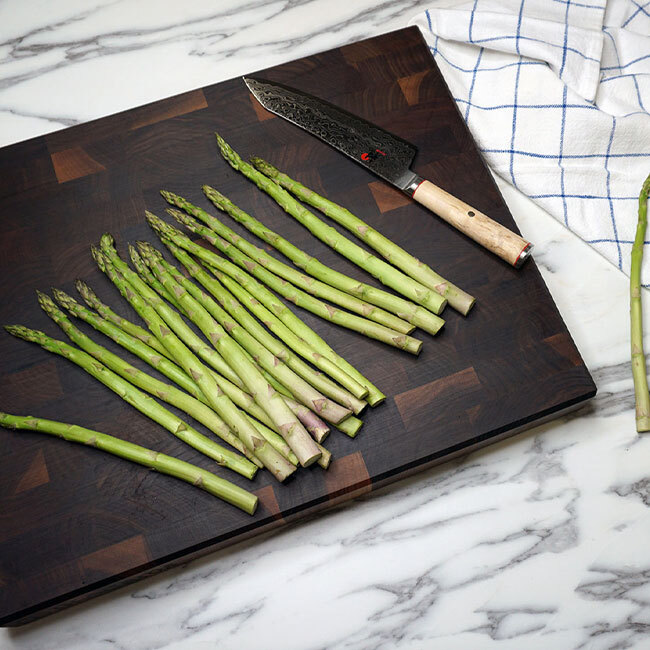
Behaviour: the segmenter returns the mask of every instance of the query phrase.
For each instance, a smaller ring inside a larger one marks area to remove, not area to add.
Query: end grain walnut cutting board
[[[364,415],[365,425],[355,441],[334,430],[326,444],[336,457],[328,472],[312,466],[287,485],[279,485],[262,471],[252,484],[227,470],[217,472],[259,494],[260,509],[253,518],[190,486],[93,450],[36,434],[0,430],[0,624],[17,625],[187,559],[259,533],[553,417],[593,396],[596,389],[533,261],[517,272],[339,153],[256,105],[240,78],[0,149],[0,217],[0,323],[23,323],[64,339],[63,333],[40,311],[33,290],[57,286],[75,295],[74,280],[80,276],[121,313],[134,317],[92,262],[88,247],[105,231],[113,232],[123,253],[126,241],[157,240],[142,218],[146,207],[163,217],[165,205],[157,190],[166,187],[208,208],[200,187],[208,182],[312,255],[359,279],[363,274],[315,239],[220,158],[212,132],[216,130],[245,157],[258,154],[353,211],[473,295],[479,302],[467,319],[447,308],[445,330],[435,338],[416,331],[425,344],[419,359],[304,314],[299,314],[389,396],[385,404]],[[368,118],[419,146],[416,170],[510,228],[517,230],[417,29],[409,28],[266,70],[258,74],[310,92]],[[0,409],[80,424],[129,439],[209,468],[210,462],[135,411],[75,366],[34,346],[0,332]],[[93,337],[118,352],[110,341],[93,332]]]

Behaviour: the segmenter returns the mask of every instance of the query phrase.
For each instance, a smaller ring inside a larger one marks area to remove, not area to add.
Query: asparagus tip
[[[52,287],[51,290],[55,300],[62,306],[67,308],[70,305],[76,302],[73,298],[58,288]]]
[[[75,288],[84,299],[88,298],[89,299],[96,297],[93,291],[87,283],[80,279],[75,279]]]
[[[109,247],[114,247],[115,245],[115,240],[113,236],[109,233],[105,232],[107,233],[103,233],[100,239],[100,244],[102,248],[102,249],[108,246]]]
[[[44,333],[38,330],[33,330],[22,325],[5,325],[5,330],[12,335],[25,340],[30,341],[36,341],[38,338],[46,336]]]
[[[167,208],[167,213],[174,217],[178,222],[187,226],[196,225],[196,222],[188,215],[174,208]]]
[[[92,256],[99,267],[104,272],[106,268],[106,261],[104,256],[102,252],[95,245],[91,245],[91,252]]]
[[[48,314],[51,310],[56,309],[56,305],[49,295],[39,290],[36,290],[37,298],[40,305]]]
[[[214,206],[223,211],[225,211],[224,204],[228,202],[228,199],[221,193],[212,187],[208,185],[204,185],[202,189],[207,198],[212,202]]]
[[[152,258],[157,261],[163,258],[162,253],[155,247],[147,241],[138,241],[137,244],[141,254],[146,258],[148,256]]]

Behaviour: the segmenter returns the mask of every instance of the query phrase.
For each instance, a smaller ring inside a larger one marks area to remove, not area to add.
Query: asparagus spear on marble
[[[208,428],[259,467],[261,463],[254,455],[214,412],[206,405],[197,399],[174,386],[166,383],[138,369],[117,355],[95,342],[75,326],[47,294],[37,292],[39,303],[42,308],[75,344],[120,376],[134,385],[183,411]],[[239,463],[240,457],[223,448],[222,454]]]
[[[154,470],[177,478],[204,490],[214,495],[252,515],[255,511],[258,503],[258,497],[226,480],[219,477],[208,471],[181,460],[121,439],[110,435],[75,425],[29,416],[18,416],[1,412],[0,417],[0,426],[12,429],[32,431],[50,434],[68,441],[90,446]]]
[[[466,316],[474,304],[475,298],[445,279],[429,267],[345,208],[329,200],[281,172],[269,163],[258,157],[253,157],[250,162],[259,171],[300,200],[316,208],[338,223],[379,253],[389,262],[415,280],[435,291],[447,299],[449,305]]]
[[[226,466],[250,478],[256,473],[257,467],[246,459],[226,450],[222,446],[198,432],[174,414],[138,388],[118,375],[87,353],[64,342],[53,338],[40,331],[17,325],[4,327],[10,334],[30,342],[36,343],[46,350],[70,360],[117,394],[125,401],[187,444],[216,461],[219,465]]]
[[[236,246],[244,253],[260,262],[270,271],[312,295],[340,306],[363,317],[378,323],[403,334],[410,334],[415,326],[398,316],[396,310],[385,310],[366,301],[365,297],[341,290],[330,279],[336,272],[332,270],[320,278],[315,274],[307,275],[271,256],[261,249],[241,237],[212,215],[172,192],[161,191],[162,196],[171,204],[184,210],[189,214],[199,219],[217,234]],[[215,205],[232,215],[241,214],[252,219],[225,197],[210,188],[206,191],[207,186],[203,189]],[[436,331],[440,328],[443,322],[439,317],[431,315],[437,326]],[[359,282],[344,275],[349,282],[349,286],[361,286]]]
[[[179,247],[193,254],[211,268],[227,275],[249,291],[289,329],[297,334],[316,350],[316,353],[323,356],[340,369],[342,374],[330,375],[359,398],[365,396],[356,392],[355,386],[360,385],[367,391],[367,401],[372,406],[378,405],[385,399],[385,395],[354,367],[332,349],[321,337],[290,310],[272,293],[249,274],[230,262],[190,240],[185,234],[165,222],[148,211],[146,220],[164,241],[170,241]],[[352,378],[352,382],[346,380],[346,376]]]
[[[143,318],[155,336],[166,348],[174,359],[197,384],[213,409],[240,438],[244,443],[263,463],[279,481],[283,481],[295,471],[295,467],[266,440],[228,397],[217,383],[212,373],[171,329],[166,321],[159,315],[154,306],[146,301],[136,292],[136,288],[114,268],[110,260],[95,248],[93,254],[98,264],[124,296],[137,306]],[[163,301],[155,294],[154,300],[159,308]],[[139,277],[130,270],[129,277]],[[165,309],[160,309],[167,314]]]
[[[650,431],[650,397],[648,389],[646,363],[643,344],[641,270],[644,244],[647,225],[647,206],[650,189],[650,175],[643,184],[639,197],[637,229],[631,254],[630,286],[631,355],[632,371],[635,391],[636,411],[636,427],[638,432]]]
[[[440,314],[447,302],[440,294],[419,283],[392,266],[368,252],[327,224],[303,206],[285,190],[243,160],[219,135],[215,133],[219,148],[223,156],[232,167],[243,174],[270,196],[290,215],[311,231],[319,239],[375,277],[385,285],[390,287],[410,300],[421,305],[435,314]]]
[[[243,253],[237,248],[205,226],[186,214],[174,209],[167,211],[191,231],[200,235],[213,246],[270,288],[298,306],[308,310],[324,319],[415,355],[421,353],[422,341],[408,335],[400,333],[351,313],[341,310],[321,301],[267,270],[263,264]]]
[[[323,264],[316,258],[309,255],[247,213],[236,206],[224,196],[209,186],[204,186],[203,191],[216,207],[226,212],[234,219],[243,225],[251,232],[281,252],[305,272],[348,293],[355,295],[370,303],[384,308],[410,323],[412,328],[417,326],[435,336],[444,324],[444,320],[426,309],[401,297],[357,280],[341,273]],[[205,221],[200,213],[191,213]],[[205,222],[212,228],[212,223]]]

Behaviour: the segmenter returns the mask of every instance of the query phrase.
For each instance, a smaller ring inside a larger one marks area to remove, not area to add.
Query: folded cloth
[[[650,168],[650,1],[642,0],[440,0],[410,22],[420,28],[460,110],[490,167],[581,237],[615,265],[629,275],[631,249],[636,230],[638,194]],[[650,254],[646,251],[643,270],[644,285],[650,283]]]

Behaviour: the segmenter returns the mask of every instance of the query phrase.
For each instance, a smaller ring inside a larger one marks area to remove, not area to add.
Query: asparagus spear
[[[182,388],[198,399],[209,405],[209,401],[203,394],[197,383],[172,361],[165,363],[153,349],[136,345],[124,337],[129,334],[117,327],[112,328],[108,327],[106,322],[101,322],[89,311],[83,311],[78,304],[72,301],[75,305],[73,313],[107,335],[118,343],[138,356],[143,360],[159,370]],[[211,375],[219,387],[236,405],[267,426],[273,428],[273,423],[263,410],[256,404],[251,396],[229,380],[210,368],[206,367],[206,371]],[[129,289],[126,282],[105,260],[101,252],[95,250],[93,254],[100,265],[123,295],[133,305],[135,310],[141,313],[147,308],[145,303],[139,295]],[[70,303],[66,302],[64,306],[70,309]],[[241,383],[237,375],[236,380]],[[158,344],[158,340],[152,337]]]
[[[272,376],[262,369],[262,374],[275,390],[285,396],[285,401],[287,405],[317,442],[323,442],[329,431],[327,425],[313,411],[292,399],[293,394],[288,390]],[[345,424],[340,421],[333,424],[350,436],[356,435],[362,424],[361,420],[349,417],[350,409],[343,409],[337,404],[327,401],[323,404],[323,396],[312,391],[311,386],[306,386],[310,393],[307,394],[306,401],[318,408],[321,413],[325,411],[331,419],[338,419],[338,416],[345,417]],[[159,252],[151,245],[140,242],[150,255],[155,253],[158,261],[183,288],[189,285],[200,294],[195,297],[206,303],[212,299],[204,293],[174,267],[166,262]],[[264,410],[260,413],[252,408],[260,409],[254,402],[246,401],[242,402],[241,396],[233,392],[239,390],[232,386],[223,385],[224,391],[232,398],[235,403],[259,419],[273,427],[273,422],[268,423],[268,417]],[[267,368],[273,371],[278,369],[279,365],[276,360],[263,349],[256,346],[252,350],[256,359],[265,358]],[[224,327],[236,335],[238,329],[232,330],[232,323],[219,307],[214,303],[213,308],[217,314],[217,319],[225,317]],[[296,387],[297,382],[295,377],[288,378],[297,393]],[[217,382],[222,387],[223,379],[217,376]],[[323,462],[318,463],[325,468],[330,462]],[[196,319],[196,310],[192,310],[192,314]],[[254,358],[249,355],[250,360],[254,362]],[[304,394],[305,388],[303,383],[302,393]],[[259,430],[258,423],[254,422]],[[247,400],[249,396],[244,394]]]
[[[269,428],[268,416],[255,404],[248,394],[244,393],[228,382],[214,373],[218,383],[237,405],[257,418],[267,423],[267,426],[254,420],[253,423],[261,434],[279,451],[292,462],[297,463],[297,459],[281,437]],[[318,442],[322,442],[329,429],[316,414],[289,397],[285,397],[285,402],[297,416],[306,428]],[[334,426],[351,437],[356,435],[363,423],[357,418],[351,416]],[[194,384],[196,390],[199,394],[196,398],[205,400],[199,388]],[[319,464],[324,467],[328,465],[327,459],[323,460],[319,459]],[[176,271],[174,276],[177,280],[185,277]],[[170,269],[174,268],[161,258],[162,263]],[[193,383],[182,370],[178,369],[189,381]],[[169,241],[167,245],[174,246]],[[147,355],[142,359],[147,361]],[[170,362],[170,366],[176,365]]]
[[[75,425],[29,416],[18,416],[0,412],[0,425],[10,429],[34,431],[51,434],[65,440],[91,446],[114,455],[144,466],[161,473],[175,477],[202,489],[218,497],[252,515],[255,511],[258,503],[258,497],[208,471],[181,460],[109,435]]]
[[[230,336],[208,315],[213,329],[204,330],[204,334],[222,355],[226,355],[226,363],[233,369],[250,392],[253,398],[271,419],[294,452],[303,466],[307,466],[318,460],[320,452],[299,421],[287,406],[280,394],[273,390],[261,375],[254,362],[250,360]],[[104,234],[101,239],[102,250],[111,262],[123,275],[131,285],[154,309],[174,331],[185,333],[191,331],[179,314],[165,303],[119,256],[114,246],[114,239],[108,234]],[[169,277],[157,276],[168,291],[174,294],[179,302],[191,312],[194,308],[202,316],[201,307],[182,290],[178,292]],[[240,420],[250,426],[240,413]],[[254,428],[250,431],[256,435]],[[156,272],[156,266],[152,270]]]
[[[650,192],[650,175],[643,184],[639,197],[638,223],[631,255],[630,284],[631,355],[632,371],[635,391],[636,411],[636,424],[637,432],[650,431],[650,396],[648,390],[646,363],[643,344],[642,302],[641,293],[641,269],[644,243],[647,224],[647,210],[648,196]]]
[[[416,325],[434,336],[444,324],[443,319],[424,308],[403,298],[354,279],[323,264],[317,259],[307,254],[287,240],[265,226],[259,221],[236,206],[224,196],[206,184],[202,190],[216,207],[226,212],[234,219],[243,225],[251,232],[281,252],[304,271],[337,288],[390,311],[412,324],[411,330]],[[208,226],[215,228],[197,211],[191,213],[205,221]]]
[[[37,291],[38,299],[43,309],[68,336],[72,342],[126,380],[143,390],[176,407],[185,412],[232,446],[256,465],[262,466],[251,451],[246,448],[238,437],[232,433],[225,423],[206,405],[190,395],[136,368],[120,357],[95,342],[76,327],[45,293]],[[232,462],[240,462],[240,457],[224,448],[222,453],[230,458]]]
[[[186,374],[184,370],[168,359],[160,356],[157,352],[142,342],[92,311],[85,308],[64,292],[53,288],[53,293],[58,303],[65,308],[72,314],[83,320],[98,330],[166,376],[192,396],[209,406],[209,402],[196,382]],[[229,396],[234,403],[252,416],[272,424],[267,415],[256,405],[251,397],[226,379],[213,372],[213,376],[222,390]],[[297,465],[297,460],[281,437],[262,422],[254,420],[247,416],[262,435],[279,451],[293,463]]]
[[[325,419],[335,424],[343,420],[351,414],[351,410],[328,399],[301,376],[292,370],[285,362],[266,347],[245,328],[236,321],[207,294],[197,287],[192,281],[185,277],[174,267],[166,262],[160,253],[150,245],[142,242],[142,254],[153,271],[160,279],[168,275],[170,284],[176,292],[185,292],[184,298],[188,307],[192,306],[192,321],[205,331],[212,331],[211,322],[215,321],[227,330],[228,334],[268,373],[264,375],[274,388],[283,394],[296,397],[308,408],[316,412]]]
[[[50,337],[40,331],[30,329],[23,326],[16,325],[4,327],[9,333],[19,338],[38,344],[46,350],[59,355],[73,362],[120,396],[124,400],[148,417],[158,423],[184,442],[216,461],[219,465],[226,466],[251,479],[257,471],[256,465],[226,449],[195,430],[173,413],[161,405],[148,395],[109,369],[90,355],[64,342]]]
[[[323,469],[327,469],[330,465],[332,456],[331,452],[324,447],[318,443],[316,443],[318,447],[321,452],[321,456],[319,459],[318,463]]]
[[[219,281],[257,316],[265,325],[279,336],[295,350],[303,353],[304,358],[313,359],[315,364],[320,368],[329,370],[329,364],[334,365],[331,361],[319,353],[306,342],[298,336],[241,285],[225,274],[213,268],[212,272]],[[362,424],[361,420],[350,416],[336,427],[352,437],[356,435]],[[172,251],[179,249],[167,239],[166,243]]]
[[[77,280],[75,285],[78,291],[86,303],[90,308],[95,310],[106,320],[113,323],[127,333],[143,342],[165,357],[169,358],[169,353],[165,348],[150,332],[120,316],[100,300],[89,286],[81,280]]]
[[[411,300],[423,306],[435,314],[440,314],[447,301],[441,295],[409,277],[394,267],[366,251],[320,219],[304,207],[282,188],[239,157],[219,135],[215,133],[221,154],[232,167],[243,174],[274,199],[285,211],[310,230],[314,235],[385,284]]]
[[[136,270],[142,279],[154,290],[176,308],[179,312],[184,313],[182,308],[177,301],[175,297],[167,292],[143,260],[137,250],[133,245],[129,244],[128,246],[130,258]]]
[[[278,427],[280,432],[294,452],[303,466],[307,466],[319,459],[320,453],[300,422],[287,406],[281,394],[277,393],[264,378],[253,361],[249,359],[233,336],[245,330],[229,319],[224,320],[225,329],[195,300],[164,269],[160,263],[147,259],[153,272],[167,290],[174,294],[179,302],[192,317],[195,323],[212,343],[221,355],[238,374],[256,401],[267,413]],[[266,361],[272,366],[276,360],[271,354],[250,337],[255,344],[255,355],[266,368]],[[284,365],[277,362],[278,369]]]
[[[198,280],[218,301],[217,305],[213,299],[160,256],[160,262],[167,271],[171,273],[176,281],[180,284],[218,320],[220,312],[224,309],[248,332],[262,345],[310,384],[327,396],[351,409],[358,415],[368,403],[358,399],[325,376],[315,371],[274,337],[251,316],[222,284],[198,264],[183,250],[175,247],[172,252],[194,278]],[[155,249],[145,242],[139,244],[150,250],[152,255]]]
[[[343,207],[327,199],[283,173],[261,158],[253,157],[250,161],[256,169],[302,201],[316,208],[351,232],[383,256],[389,262],[418,282],[432,289],[444,297],[452,307],[464,315],[467,315],[476,299],[443,278],[432,269]]]
[[[295,304],[312,312],[324,319],[418,356],[423,342],[408,335],[402,334],[356,315],[336,308],[317,299],[267,270],[264,266],[251,258],[208,228],[203,226],[191,217],[177,210],[169,209],[168,212],[191,231],[198,234],[241,267],[245,269],[269,287]]]
[[[356,412],[361,409],[364,403],[361,398],[368,394],[368,390],[355,381],[335,364],[318,352],[289,328],[278,318],[239,284],[226,275],[218,271],[213,271],[214,275],[207,272],[205,268],[199,264],[184,250],[175,245],[170,239],[162,238],[163,242],[177,259],[184,265],[188,272],[216,297],[212,281],[215,276],[224,288],[232,296],[248,307],[253,314],[288,346],[296,352],[343,385],[348,387],[349,392],[357,401],[346,404]]]
[[[259,282],[235,265],[192,241],[180,231],[160,219],[151,213],[147,213],[148,222],[164,241],[168,240],[187,251],[194,254],[211,268],[230,276],[249,291],[289,328],[309,343],[317,352],[339,367],[346,374],[336,379],[358,397],[361,395],[354,393],[354,384],[346,383],[345,376],[349,376],[368,390],[367,401],[373,407],[385,400],[385,395],[355,368],[333,350],[315,331],[310,328]]]
[[[100,266],[123,295],[137,304],[145,321],[154,334],[189,376],[194,379],[214,410],[240,438],[249,449],[256,455],[278,480],[283,481],[295,471],[295,467],[270,444],[245,417],[222,390],[209,370],[168,326],[153,306],[140,297],[135,288],[113,268],[112,263],[95,249],[94,254]],[[156,301],[162,304],[162,299],[154,295]],[[132,276],[139,277],[131,271]]]
[[[148,251],[145,255],[149,263],[158,263],[168,272],[177,283],[187,291],[186,283],[199,292],[196,297],[189,292],[191,296],[230,333],[238,340],[242,339],[242,332],[238,326],[233,329],[233,324],[224,313],[215,303],[210,311],[208,302],[212,299],[186,278],[174,267],[166,262],[156,249],[147,244]],[[293,393],[266,371],[265,367],[260,367],[261,374],[274,389],[283,396],[287,405],[305,427],[313,436],[317,442],[322,442],[329,432],[327,425],[313,412],[293,399]],[[308,385],[306,393],[304,383],[296,388],[296,376],[286,377],[296,393],[304,396],[309,404],[314,404],[314,408],[329,412],[330,417],[348,417],[350,413],[349,409],[343,409],[337,404],[332,403],[329,407],[327,403],[323,404],[323,398]],[[265,363],[266,368],[274,372],[282,367],[269,351],[256,345],[248,350],[243,346],[243,351],[252,363],[256,363],[262,359]],[[211,323],[205,320],[205,314],[201,314],[202,309],[193,309],[191,313],[193,322],[200,328],[204,324],[204,331],[210,331]],[[155,262],[149,258],[155,254]],[[145,242],[140,243],[145,249]],[[245,342],[247,332],[243,336]]]
[[[169,315],[173,318],[174,330],[194,354],[216,371],[240,388],[244,387],[239,377],[217,353],[214,349],[208,345],[191,329],[173,309],[162,303]],[[132,274],[131,279],[136,279],[140,285],[157,297],[159,296],[152,290],[134,273],[128,267],[117,255],[116,250],[110,260],[103,252],[94,247],[90,247],[92,254],[100,269],[106,273],[113,282],[120,290],[123,296],[131,305],[144,321],[148,322],[143,311],[148,311],[146,301],[139,299],[140,293],[130,290],[122,284],[117,284],[125,269]],[[120,269],[117,276],[112,277],[113,264],[117,259]],[[160,338],[156,337],[161,344]]]
[[[104,334],[163,374],[195,398],[207,404],[207,400],[200,390],[197,384],[177,365],[166,357],[162,357],[159,353],[145,343],[129,334],[113,323],[103,318],[98,314],[80,304],[67,294],[59,289],[53,288],[52,291],[56,301],[70,313]]]
[[[311,295],[333,303],[403,334],[411,333],[415,327],[395,314],[375,306],[355,295],[342,291],[334,285],[304,274],[269,255],[264,251],[238,235],[213,216],[181,197],[171,192],[161,190],[161,195],[171,204],[184,210],[189,214],[201,220],[217,234],[236,246],[244,253],[260,262],[270,271],[299,287]],[[216,206],[226,210],[225,205],[229,206],[228,213],[237,211],[249,217],[222,195],[209,188],[213,195],[206,193]],[[351,278],[347,278],[353,286],[360,284]],[[433,317],[438,321],[438,330],[443,321],[437,317]]]

